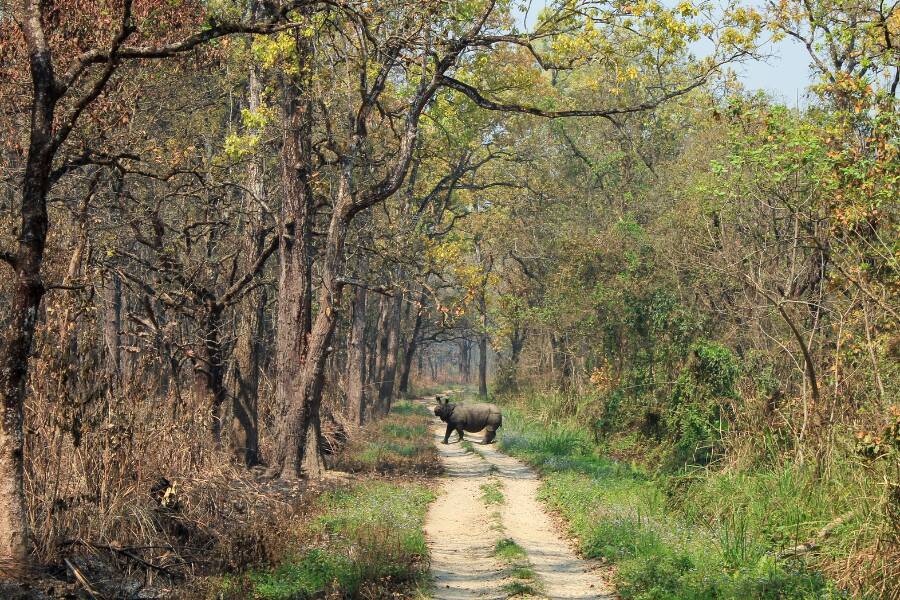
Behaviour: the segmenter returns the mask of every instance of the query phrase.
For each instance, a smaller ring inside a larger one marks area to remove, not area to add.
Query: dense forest
[[[279,518],[303,520],[316,489],[359,463],[346,457],[364,436],[393,431],[418,413],[398,401],[459,384],[459,393],[492,400],[510,412],[503,447],[544,469],[577,459],[610,461],[655,490],[654,510],[698,524],[719,541],[730,584],[699,588],[699,562],[664,553],[638,566],[641,551],[592,555],[622,562],[616,576],[623,598],[900,598],[900,348],[898,270],[900,255],[900,6],[885,0],[771,0],[761,3],[641,0],[552,0],[541,6],[494,0],[0,0],[0,579],[22,582],[59,576],[93,599],[98,561],[131,577],[163,579],[185,594],[224,598],[207,580],[277,563],[298,550],[279,533]],[[769,41],[791,41],[806,52],[814,83],[794,106],[744,88],[737,73],[743,63],[762,59]],[[799,570],[828,582],[810,587],[747,583]],[[548,501],[578,529],[580,522],[549,479]],[[532,434],[559,443],[548,459],[525,447]],[[403,506],[427,506],[423,492],[407,490]],[[343,596],[383,597],[391,586],[363,593],[345,586]],[[366,499],[391,492],[367,482]],[[769,569],[742,580],[750,563]]]

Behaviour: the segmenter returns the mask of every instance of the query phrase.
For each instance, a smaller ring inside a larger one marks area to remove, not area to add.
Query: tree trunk
[[[487,282],[485,279],[481,292],[479,300],[479,307],[481,315],[481,331],[479,337],[479,397],[486,398],[488,394],[487,383],[487,353],[488,345],[487,322],[487,315],[486,286]]]
[[[366,289],[360,286],[355,289],[353,306],[351,330],[349,338],[347,388],[349,415],[352,421],[361,426],[365,422],[366,394],[366,367],[367,363],[366,348],[366,316],[367,294]]]
[[[525,334],[517,324],[513,330],[510,341],[511,357],[511,362],[514,368],[517,368],[522,350],[524,346],[525,338]]]
[[[304,475],[310,478],[319,478],[324,474],[325,466],[320,443],[320,404],[325,375],[325,363],[337,321],[336,309],[340,306],[343,290],[343,284],[340,278],[344,260],[344,246],[349,225],[352,219],[353,202],[349,189],[351,175],[347,172],[342,175],[341,188],[336,206],[332,214],[324,249],[325,254],[321,272],[322,284],[319,294],[318,310],[307,345],[307,351],[293,399],[284,418],[276,440],[273,463],[269,475],[291,480]]]
[[[258,418],[258,402],[261,344],[265,329],[265,314],[266,294],[264,290],[253,293],[248,300],[255,303],[255,313],[241,325],[238,331],[235,349],[237,388],[232,400],[231,448],[237,461],[251,467],[259,462],[258,441],[259,437]],[[265,196],[263,155],[256,153],[247,166],[248,189],[254,198],[250,198],[248,204],[255,207]],[[251,64],[248,80],[248,107],[250,111],[257,111],[261,105],[262,84],[259,77],[259,66]],[[258,256],[262,250],[264,235],[259,235],[257,239],[247,245],[248,256]],[[252,19],[258,18],[260,9],[259,2],[251,2]],[[261,218],[260,211],[254,208],[250,220],[256,227]],[[249,268],[254,259],[249,259],[244,267]]]
[[[259,376],[261,369],[262,340],[265,334],[265,308],[267,296],[264,290],[255,295],[256,305],[255,312],[243,325],[238,332],[235,351],[237,388],[232,400],[231,448],[236,460],[250,467],[259,463],[259,439],[258,406]]]
[[[103,334],[107,352],[107,368],[112,381],[120,381],[122,373],[121,347],[122,311],[122,286],[120,276],[112,271],[108,282],[103,291],[105,302],[103,321]]]
[[[222,308],[216,305],[207,307],[203,327],[203,339],[197,348],[193,362],[194,372],[194,388],[196,400],[208,406],[210,417],[210,433],[217,449],[221,446],[222,419],[222,409],[226,396],[223,373],[223,365],[220,340],[220,335]]]
[[[284,197],[279,220],[279,254],[280,264],[277,295],[275,401],[279,414],[294,413],[304,404],[303,376],[309,337],[312,329],[312,269],[311,226],[313,196],[310,184],[312,161],[312,109],[305,97],[308,84],[305,79],[308,75],[304,65],[312,50],[310,41],[297,32],[295,39],[301,75],[285,82],[284,130],[282,152],[282,184]]]
[[[487,360],[488,338],[487,334],[481,333],[479,340],[479,397],[486,398],[488,394],[487,381]]]
[[[424,295],[420,297],[419,305],[416,311],[416,317],[411,335],[408,343],[404,351],[402,368],[401,373],[398,392],[401,396],[409,396],[409,386],[410,374],[413,358],[416,353],[423,318],[423,309],[422,304],[424,300]]]
[[[38,311],[45,290],[40,276],[49,225],[46,201],[50,186],[50,173],[55,149],[52,143],[54,113],[58,97],[53,88],[55,79],[51,56],[44,38],[38,5],[29,2],[21,24],[30,52],[33,93],[31,108],[30,139],[24,174],[20,209],[21,223],[16,254],[11,261],[16,275],[8,322],[0,349],[0,397],[3,411],[0,417],[0,563],[16,568],[25,566],[30,548],[30,538],[23,490],[24,456],[23,408],[26,382]]]
[[[380,393],[381,387],[384,381],[386,360],[388,352],[388,347],[390,332],[391,298],[382,296],[379,303],[379,316],[375,332],[376,336],[375,341],[375,362],[374,369],[372,373],[372,381],[374,389],[376,404],[380,399]],[[376,406],[376,410],[380,410],[380,406]]]
[[[387,340],[383,370],[383,374],[379,388],[378,403],[378,411],[381,416],[387,415],[390,409],[395,387],[398,358],[403,297],[399,293],[388,300],[389,312],[387,326]]]

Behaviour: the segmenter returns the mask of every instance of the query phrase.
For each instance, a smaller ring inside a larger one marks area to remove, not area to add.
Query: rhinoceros
[[[451,433],[456,430],[461,442],[464,438],[464,432],[476,432],[485,429],[483,444],[489,444],[494,440],[497,430],[502,426],[502,415],[500,409],[494,404],[483,403],[468,405],[459,405],[450,402],[449,398],[443,399],[437,395],[438,405],[434,408],[434,412],[443,422],[448,423],[443,443],[448,444]]]

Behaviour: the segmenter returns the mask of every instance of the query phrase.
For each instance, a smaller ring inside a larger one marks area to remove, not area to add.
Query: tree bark
[[[312,163],[312,108],[306,96],[309,75],[305,66],[312,52],[311,42],[298,32],[295,37],[300,75],[285,82],[284,132],[282,150],[282,184],[284,196],[279,221],[279,254],[280,264],[277,293],[275,401],[278,412],[287,415],[305,411],[303,381],[308,342],[312,329],[312,265],[311,226],[313,197],[310,182]],[[277,456],[276,461],[283,461],[285,456]]]
[[[321,395],[325,377],[325,364],[337,321],[336,311],[340,304],[344,285],[339,276],[344,262],[344,248],[348,228],[353,216],[353,201],[350,192],[350,172],[344,172],[337,204],[332,214],[325,243],[325,254],[321,272],[322,282],[318,298],[318,311],[309,338],[305,359],[302,366],[294,400],[289,406],[276,440],[274,461],[268,476],[291,480],[304,476],[311,478],[319,478],[324,474],[325,465],[320,442],[320,415]]]
[[[261,368],[262,341],[265,335],[265,308],[267,297],[265,289],[255,296],[255,312],[239,330],[235,349],[237,389],[232,399],[231,449],[237,461],[249,467],[259,464],[259,439],[258,406],[259,376]]]
[[[366,348],[367,293],[365,288],[358,286],[355,291],[353,304],[351,330],[349,338],[347,388],[349,416],[354,423],[361,425],[366,421],[366,367],[367,363]]]
[[[382,296],[379,303],[379,315],[375,333],[375,360],[374,369],[371,375],[374,390],[376,406],[376,411],[381,409],[377,402],[380,400],[380,390],[384,381],[386,360],[387,359],[390,330],[391,298]]]
[[[488,394],[487,381],[487,361],[488,339],[487,334],[481,333],[479,340],[479,397],[486,398]]]
[[[261,343],[265,330],[265,315],[266,293],[262,290],[253,293],[249,300],[255,303],[255,312],[238,330],[236,345],[236,363],[237,389],[232,399],[231,449],[236,460],[250,467],[259,463],[258,399]],[[249,205],[256,207],[265,197],[264,166],[261,154],[257,153],[252,158],[247,167],[248,190],[255,198],[250,198]],[[251,64],[248,80],[248,110],[257,111],[261,105],[262,84],[257,65]],[[258,239],[248,245],[248,256],[256,256],[260,254],[264,236],[260,235]],[[251,16],[255,19],[259,17],[260,3],[255,1],[251,5]],[[260,221],[261,210],[254,208],[250,221]]]
[[[121,279],[117,273],[111,271],[107,284],[104,288],[105,303],[103,319],[103,332],[107,353],[107,369],[113,381],[120,381],[122,377],[121,343],[122,315],[122,284]]]
[[[16,277],[10,308],[9,321],[3,336],[3,345],[0,349],[0,398],[2,402],[2,415],[0,419],[0,564],[8,564],[15,568],[24,567],[31,547],[23,489],[24,457],[23,407],[29,362],[39,308],[45,289],[41,279],[41,271],[49,224],[46,201],[50,186],[50,176],[54,151],[52,142],[54,117],[58,96],[54,88],[55,77],[50,51],[46,43],[40,20],[40,10],[37,3],[29,1],[19,17],[29,50],[33,90],[29,147],[25,167],[20,208],[21,222],[17,248],[12,264]]]
[[[378,395],[378,411],[381,416],[387,415],[390,410],[395,387],[398,362],[399,344],[403,297],[399,293],[388,300],[388,307],[387,336],[382,378]]]
[[[402,367],[398,389],[398,393],[402,396],[409,396],[409,386],[410,374],[413,358],[416,355],[423,318],[423,309],[424,295],[420,297],[419,306],[417,307],[415,320],[408,344],[404,350]]]
[[[226,396],[223,373],[223,365],[220,338],[222,308],[217,305],[210,305],[206,309],[202,326],[203,338],[194,353],[193,363],[194,373],[194,388],[196,400],[208,406],[210,421],[210,431],[213,441],[217,448],[221,446],[222,418],[222,409]]]
[[[481,314],[481,331],[479,335],[479,397],[486,398],[488,394],[487,381],[487,353],[488,345],[487,322],[487,305],[484,287],[482,290],[479,301],[479,306]]]

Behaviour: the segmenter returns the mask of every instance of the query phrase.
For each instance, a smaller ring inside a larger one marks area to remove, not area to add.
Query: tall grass
[[[442,468],[433,444],[429,428],[431,413],[422,405],[404,401],[394,405],[389,416],[374,423],[370,423],[362,433],[351,441],[335,458],[334,467],[340,470],[357,473],[406,474],[438,474]]]
[[[420,405],[403,401],[395,405],[390,416],[371,424],[337,456],[337,466],[366,474],[374,478],[324,492],[314,502],[303,521],[296,524],[292,544],[279,558],[232,576],[212,582],[208,596],[227,599],[296,600],[325,597],[354,598],[407,597],[417,595],[429,565],[423,529],[427,506],[434,498],[433,492],[421,479],[421,475],[437,472],[439,465],[428,426],[430,413]],[[410,481],[407,475],[419,475],[416,481]]]
[[[813,467],[782,462],[748,471],[703,469],[688,473],[668,474],[648,468],[642,461],[624,462],[607,457],[608,445],[596,445],[590,429],[574,416],[565,416],[567,408],[543,405],[549,398],[532,396],[505,407],[500,442],[502,449],[525,460],[544,473],[541,497],[565,518],[584,555],[616,564],[616,587],[623,598],[641,599],[750,598],[794,599],[850,597],[851,591],[840,591],[844,585],[862,598],[867,588],[873,597],[896,598],[897,586],[872,592],[872,582],[884,582],[886,577],[872,571],[894,568],[889,565],[847,565],[850,556],[870,542],[859,530],[872,522],[874,507],[861,506],[867,501],[860,477],[849,463],[830,465],[828,480],[816,477]],[[785,558],[799,544],[816,538],[818,532],[841,516],[845,519],[826,539],[818,540],[816,552]],[[837,562],[860,573],[855,580],[834,569]],[[628,456],[639,456],[634,447]]]
[[[427,550],[422,527],[427,506],[434,496],[425,485],[373,481],[326,493],[319,498],[313,511],[317,515],[303,533],[304,543],[272,568],[252,570],[240,576],[225,578],[217,591],[219,598],[253,598],[263,600],[298,600],[321,597],[396,596],[396,584],[414,584],[422,582],[427,569]]]

